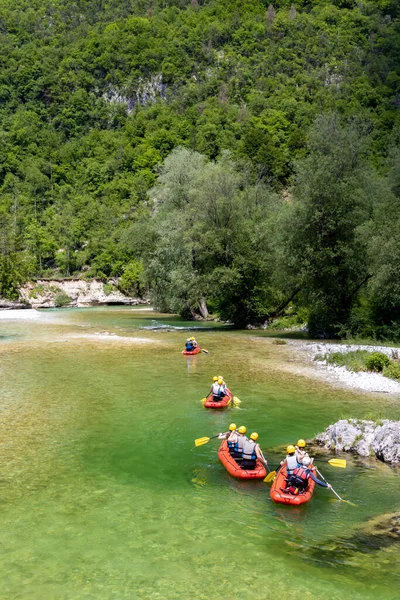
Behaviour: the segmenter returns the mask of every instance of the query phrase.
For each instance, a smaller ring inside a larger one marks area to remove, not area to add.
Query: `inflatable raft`
[[[273,501],[277,503],[296,505],[300,505],[309,501],[313,494],[316,483],[310,478],[308,486],[306,490],[296,495],[284,491],[286,487],[286,479],[287,475],[286,466],[284,465],[278,472],[270,491],[270,495]],[[315,468],[312,469],[314,476],[315,474]]]
[[[201,352],[201,348],[198,346],[193,349],[194,350],[189,351],[185,350],[181,353],[184,355],[193,355],[197,354]]]
[[[223,400],[222,400],[218,402],[214,402],[212,399],[212,394],[208,395],[204,404],[205,408],[221,409],[227,407],[227,406],[231,400],[232,400],[233,396],[231,392],[227,387],[226,390],[226,395]]]
[[[226,469],[230,475],[236,478],[241,479],[264,479],[266,476],[266,470],[263,464],[258,460],[256,462],[256,468],[253,470],[243,470],[240,466],[230,454],[228,448],[227,441],[223,441],[218,451],[218,456],[220,461]]]

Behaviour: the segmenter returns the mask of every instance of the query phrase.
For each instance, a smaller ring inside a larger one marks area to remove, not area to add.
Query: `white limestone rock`
[[[367,420],[350,419],[346,420],[342,419],[327,428],[324,432],[317,435],[315,441],[329,450],[353,452],[362,456],[375,456],[385,462],[400,463],[400,421],[395,422],[389,420],[385,420],[378,422]]]

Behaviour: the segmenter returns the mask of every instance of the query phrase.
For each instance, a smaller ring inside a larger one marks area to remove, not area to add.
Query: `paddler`
[[[219,402],[223,400],[226,395],[226,386],[222,378],[218,378],[217,381],[212,384],[211,392],[213,397],[212,400],[215,402]]]
[[[235,446],[234,442],[230,441],[229,440],[230,437],[232,432],[237,430],[235,429],[237,428],[235,423],[231,423],[229,426],[228,431],[224,433],[220,433],[218,436],[218,439],[225,440],[227,440],[228,448],[228,449],[231,455],[235,450]]]
[[[309,458],[310,460],[310,464],[312,464],[314,459],[309,457],[308,453],[305,449],[306,445],[306,443],[304,439],[299,439],[296,446],[295,445],[297,463],[298,462],[300,464],[304,464],[304,460],[305,458]]]
[[[195,337],[191,337],[189,338],[193,346],[193,348],[195,348],[199,345],[198,344],[196,340]]]
[[[256,466],[256,460],[258,459],[268,468],[267,461],[264,456],[257,441],[259,436],[256,432],[250,434],[250,438],[245,440],[243,446],[243,459],[241,463],[241,469],[250,470],[254,470]]]
[[[294,446],[292,445],[288,445],[286,449],[287,454],[285,459],[280,462],[281,466],[286,465],[287,475],[291,474],[294,470],[300,466],[296,456],[296,450]]]
[[[192,351],[194,348],[191,338],[187,338],[185,345],[185,350],[188,351]]]
[[[311,464],[311,460],[308,456],[303,458],[303,463],[296,468],[287,478],[287,486],[285,491],[290,493],[296,495],[306,490],[308,486],[309,479],[311,479],[319,486],[331,489],[331,484],[323,482],[317,478],[309,467]]]
[[[247,439],[246,434],[246,426],[240,426],[236,431],[232,431],[228,439],[228,442],[233,442],[234,448],[232,455],[237,462],[241,461],[243,457],[243,447],[244,443]]]

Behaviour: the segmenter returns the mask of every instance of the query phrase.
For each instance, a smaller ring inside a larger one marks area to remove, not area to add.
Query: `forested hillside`
[[[124,291],[148,290],[160,308],[190,314],[214,312],[240,326],[270,319],[292,302],[308,317],[312,334],[400,337],[400,5],[396,0],[276,1],[273,5],[255,0],[170,1],[143,0],[0,0],[0,111],[1,117],[0,192],[0,296],[15,297],[18,285],[31,276],[120,276]]]

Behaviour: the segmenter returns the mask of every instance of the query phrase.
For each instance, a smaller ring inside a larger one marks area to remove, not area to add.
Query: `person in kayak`
[[[190,337],[192,338],[189,338],[193,346],[193,348],[195,348],[199,345],[198,344],[196,340],[195,337]]]
[[[185,346],[185,350],[188,351],[192,351],[194,348],[191,337],[186,340]]]
[[[219,402],[223,400],[223,399],[226,395],[226,386],[221,378],[220,377],[217,381],[212,384],[211,391],[213,398],[211,399],[215,402]]]
[[[256,466],[256,460],[259,459],[268,468],[267,461],[264,456],[257,441],[259,436],[257,432],[253,432],[248,439],[245,440],[243,446],[243,459],[241,463],[241,469],[246,470],[254,470]]]
[[[228,440],[234,430],[235,432],[237,427],[235,423],[231,423],[229,426],[228,431],[224,433],[220,433],[218,436],[218,439],[225,440],[227,440],[228,448],[230,454],[234,454],[233,453],[235,449],[235,445],[234,442]]]
[[[310,458],[306,450],[305,451],[306,443],[304,439],[299,439],[296,446],[295,445],[297,463],[301,464],[305,464],[303,462],[305,458],[309,458],[311,462],[309,463],[312,464],[314,459]]]
[[[287,477],[286,482],[287,486],[284,492],[288,492],[294,495],[298,495],[299,493],[303,493],[308,488],[309,479],[311,479],[318,485],[327,488],[331,489],[331,484],[323,482],[316,477],[309,467],[311,464],[311,460],[309,457],[305,457],[302,464],[298,467]]]
[[[234,446],[233,452],[231,453],[236,462],[241,462],[243,458],[243,448],[244,442],[248,439],[245,435],[246,431],[246,426],[240,426],[237,430],[232,432],[228,439],[228,442],[232,442]]]
[[[294,470],[300,466],[296,456],[296,450],[294,446],[293,445],[289,445],[286,449],[287,454],[286,458],[282,461],[280,462],[281,466],[286,465],[286,469],[289,476]]]

